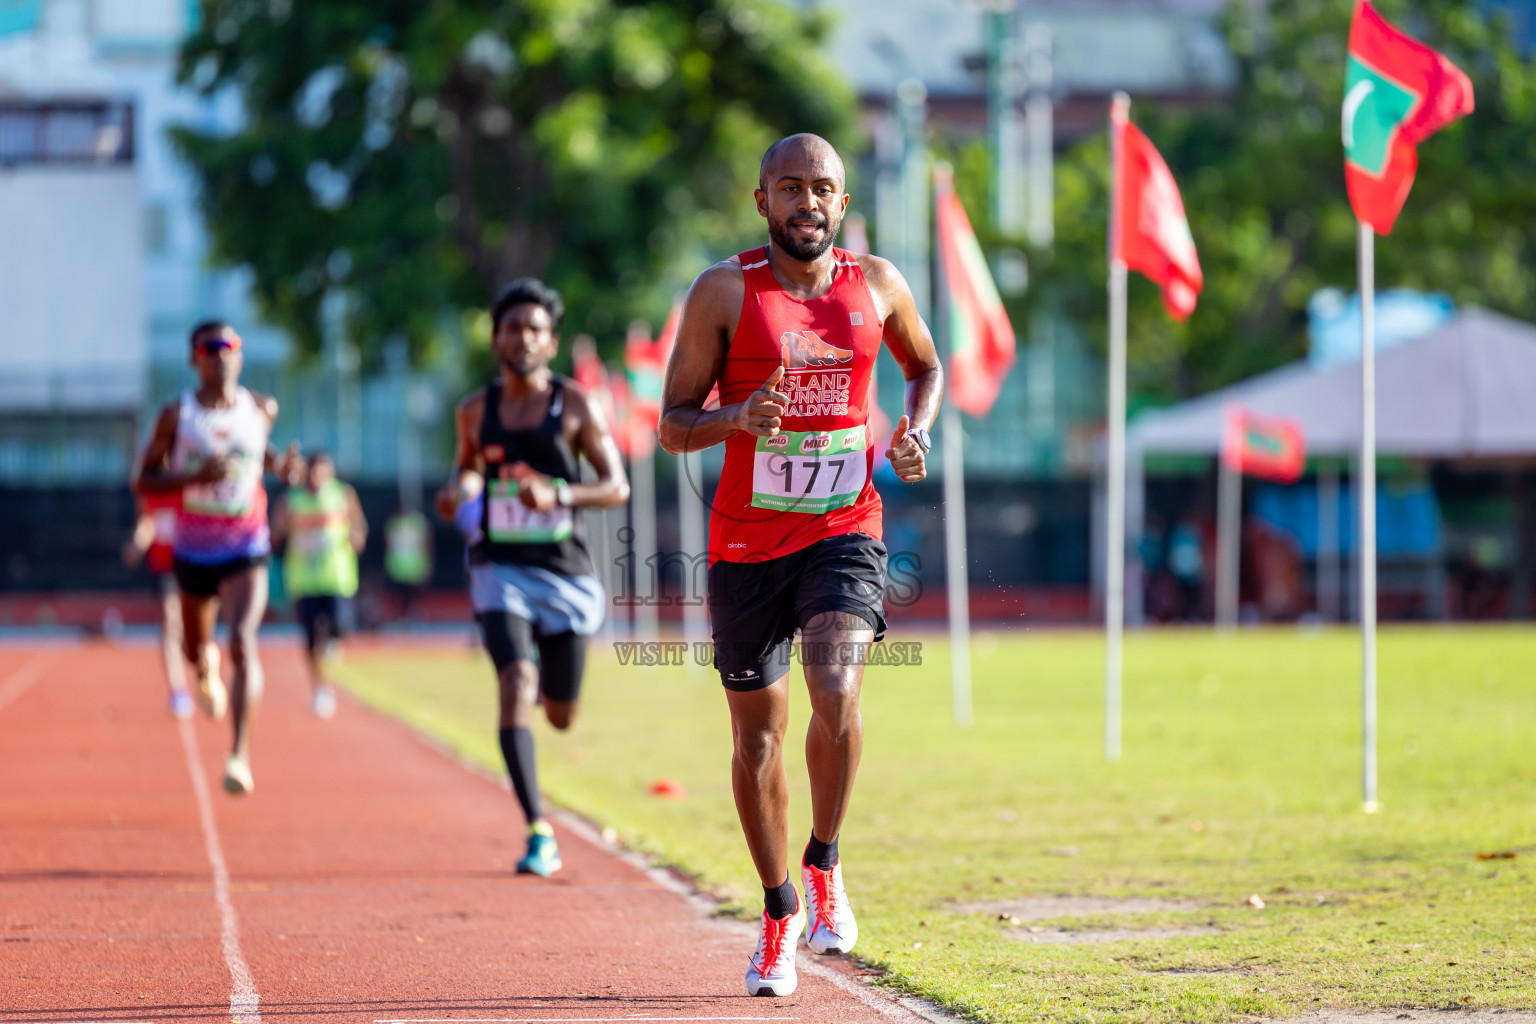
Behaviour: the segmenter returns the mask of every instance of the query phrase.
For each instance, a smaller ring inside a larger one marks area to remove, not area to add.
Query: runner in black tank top
[[[539,282],[525,278],[507,287],[493,309],[493,350],[501,366],[501,379],[466,396],[457,409],[455,475],[438,495],[438,512],[472,536],[469,554],[472,603],[499,680],[501,746],[514,789],[529,825],[528,849],[516,870],[547,876],[561,866],[552,830],[541,813],[530,721],[539,702],[556,729],[567,729],[575,713],[588,637],[601,626],[605,598],[585,544],[581,508],[625,503],[629,492],[617,450],[600,406],[571,381],[553,374],[548,366],[558,347],[557,327],[564,308],[558,295]],[[597,480],[582,484],[578,456],[592,464]]]
[[[551,375],[548,411],[536,428],[509,430],[502,425],[499,409],[502,381],[494,381],[486,387],[479,439],[487,484],[487,499],[482,506],[479,525],[481,536],[471,548],[470,557],[474,565],[492,562],[538,567],[567,575],[588,575],[594,571],[586,543],[582,516],[558,513],[544,518],[553,522],[547,529],[559,538],[548,541],[497,541],[493,536],[507,536],[512,530],[492,530],[493,492],[502,488],[515,493],[515,467],[520,463],[549,478],[570,483],[580,479],[579,463],[563,427],[568,380],[558,375]],[[567,522],[571,532],[560,537]],[[536,532],[524,527],[523,533]]]

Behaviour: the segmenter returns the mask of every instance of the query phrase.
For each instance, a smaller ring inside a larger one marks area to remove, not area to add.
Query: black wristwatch
[[[915,441],[924,454],[930,452],[932,448],[932,442],[928,430],[921,428],[909,429],[907,436]]]

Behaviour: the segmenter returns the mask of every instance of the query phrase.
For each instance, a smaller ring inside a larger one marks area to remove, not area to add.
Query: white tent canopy
[[[1536,327],[1486,310],[1472,309],[1459,314],[1431,334],[1377,353],[1377,446],[1381,454],[1446,458],[1514,456],[1536,454]],[[1319,369],[1296,363],[1170,408],[1144,414],[1129,430],[1129,446],[1139,453],[1217,453],[1221,446],[1225,407],[1232,402],[1258,413],[1289,418],[1300,423],[1309,454],[1348,455],[1358,452],[1362,427],[1360,365],[1356,363]]]

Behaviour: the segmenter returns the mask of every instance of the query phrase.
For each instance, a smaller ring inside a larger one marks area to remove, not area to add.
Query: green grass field
[[[1102,641],[1096,633],[981,633],[975,638],[975,727],[962,733],[950,724],[947,646],[929,637],[920,667],[870,668],[864,688],[865,758],[841,844],[849,893],[861,918],[860,957],[887,970],[886,981],[977,1018],[999,1021],[1218,1021],[1250,1016],[1286,1016],[1324,1007],[1536,1007],[1536,819],[1532,803],[1536,773],[1536,630],[1423,628],[1384,631],[1381,642],[1381,814],[1360,812],[1358,638],[1350,632],[1255,631],[1224,641],[1202,631],[1133,634],[1126,649],[1125,758],[1111,766],[1102,757]],[[729,730],[724,698],[712,672],[626,667],[594,651],[579,721],[569,735],[540,732],[542,785],[555,800],[617,831],[622,840],[684,870],[736,909],[756,914],[759,889],[739,834],[728,783]],[[435,735],[471,759],[498,769],[490,663],[467,651],[378,649],[353,655],[342,676],[359,697]],[[977,903],[1049,896],[1150,897],[1192,904],[1149,914],[1080,916],[1033,924],[1057,929],[1204,929],[1204,933],[1086,943],[1046,943]],[[801,741],[807,708],[797,668],[790,742],[794,850],[809,825]],[[681,802],[647,796],[647,784],[663,776],[681,781],[690,795]]]

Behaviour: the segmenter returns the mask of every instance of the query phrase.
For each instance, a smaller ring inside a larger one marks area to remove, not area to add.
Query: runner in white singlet
[[[280,454],[268,440],[279,410],[275,399],[249,391],[238,384],[243,361],[240,336],[227,323],[212,321],[198,325],[191,333],[191,361],[200,383],[162,408],[135,475],[134,488],[141,494],[181,494],[174,545],[174,570],[181,595],[186,655],[196,668],[196,697],[204,712],[219,720],[232,708],[233,741],[223,782],[232,794],[251,792],[250,728],[264,685],[256,644],[257,632],[267,601],[266,563],[271,551],[263,473],[270,470],[292,480],[302,468],[295,448]],[[230,629],[231,687],[226,693],[212,634],[222,604]]]

